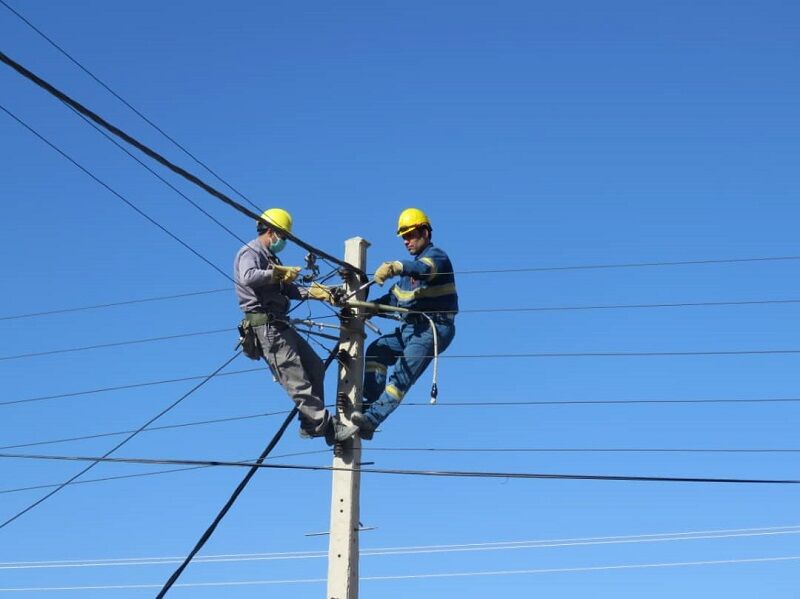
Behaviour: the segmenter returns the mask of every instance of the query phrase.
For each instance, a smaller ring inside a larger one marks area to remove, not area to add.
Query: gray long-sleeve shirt
[[[282,264],[278,258],[256,238],[240,249],[235,258],[234,269],[235,288],[240,307],[243,312],[260,312],[271,313],[277,316],[285,315],[289,307],[290,299],[302,299],[307,295],[294,284],[276,283],[273,276],[274,271],[273,266]]]

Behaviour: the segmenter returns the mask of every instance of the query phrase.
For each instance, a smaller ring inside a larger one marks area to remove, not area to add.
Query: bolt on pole
[[[361,440],[356,434],[352,439],[334,447],[331,512],[328,565],[327,599],[357,599],[359,578],[360,463],[361,457]],[[363,311],[351,307],[342,320],[339,348],[339,362],[336,410],[340,419],[347,424],[353,410],[361,407],[364,370],[364,344],[365,340]],[[362,270],[366,270],[366,250],[370,243],[359,237],[346,240],[344,261]],[[357,291],[361,283],[353,273],[345,275],[345,292],[349,294]],[[367,293],[365,288],[354,295],[360,299]]]

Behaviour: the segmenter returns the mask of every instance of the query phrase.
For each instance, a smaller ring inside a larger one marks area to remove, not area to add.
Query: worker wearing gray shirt
[[[234,264],[235,287],[240,307],[257,336],[261,351],[276,379],[294,401],[300,414],[301,436],[324,437],[329,444],[346,440],[358,430],[354,425],[344,425],[335,420],[325,408],[324,397],[324,366],[322,361],[305,340],[288,322],[286,318],[291,299],[313,299],[331,302],[331,293],[327,287],[316,284],[309,288],[301,288],[293,283],[301,268],[282,265],[277,255],[287,243],[281,231],[292,232],[292,216],[281,208],[272,208],[262,214],[262,220],[277,226],[272,228],[260,221],[257,223],[258,237],[241,248],[236,256]]]

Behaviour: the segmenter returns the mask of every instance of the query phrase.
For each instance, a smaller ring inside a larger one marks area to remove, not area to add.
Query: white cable
[[[433,367],[432,387],[431,388],[430,404],[436,404],[438,395],[438,387],[437,383],[438,375],[438,333],[433,320],[427,313],[421,313],[429,322],[433,337],[434,344]]]
[[[361,549],[362,556],[440,553],[526,549],[595,545],[715,539],[800,534],[800,526],[729,529],[619,536],[593,537],[491,542],[464,544],[390,547]],[[129,566],[154,565],[180,563],[184,557],[143,557],[139,558],[116,558],[89,560],[67,560],[14,562],[0,563],[0,570],[27,569]],[[193,563],[214,563],[300,559],[314,559],[327,557],[327,551],[290,552],[204,555],[196,557]]]
[[[376,581],[467,577],[525,575],[534,574],[644,569],[697,566],[743,564],[750,563],[770,563],[800,560],[800,556],[770,557],[659,563],[610,565],[580,567],[515,570],[442,573],[374,576],[360,577],[360,581]],[[176,583],[175,588],[227,587],[265,585],[322,583],[327,582],[325,578],[308,579],[230,581],[187,583]],[[0,588],[0,593],[11,592],[83,591],[94,590],[117,590],[162,588],[162,583],[156,584],[106,585],[62,587],[34,587]]]

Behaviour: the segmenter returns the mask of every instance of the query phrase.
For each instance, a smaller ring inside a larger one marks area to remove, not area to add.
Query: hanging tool
[[[309,283],[317,279],[319,275],[320,271],[319,267],[317,264],[317,258],[316,254],[310,252],[305,255],[305,264],[307,270],[311,271],[309,274],[303,275],[303,282]]]

